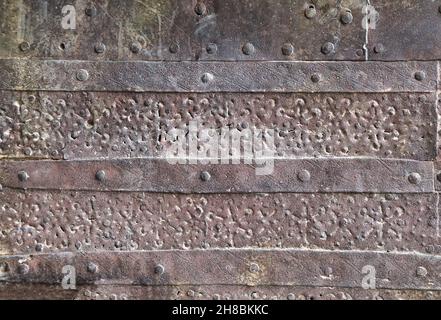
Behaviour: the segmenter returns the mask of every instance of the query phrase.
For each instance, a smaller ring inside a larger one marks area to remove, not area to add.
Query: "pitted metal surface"
[[[439,102],[441,45],[441,1],[287,0],[102,0],[0,1],[0,298],[9,299],[248,299],[441,299],[441,256],[439,202],[441,186],[440,137],[441,127]],[[66,277],[76,282],[66,287]]]

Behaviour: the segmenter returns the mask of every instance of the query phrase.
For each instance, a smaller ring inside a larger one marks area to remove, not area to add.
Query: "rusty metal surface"
[[[141,250],[233,248],[307,248],[312,249],[399,251],[441,254],[437,208],[438,196],[434,194],[346,194],[339,193],[311,194],[288,193],[278,194],[234,194],[227,196],[216,194],[185,195],[169,194],[102,192],[48,192],[12,191],[4,190],[0,195],[0,231],[0,255],[47,252],[114,250]]]
[[[433,167],[432,162],[402,160],[333,158],[335,159],[307,159],[287,160],[277,159],[271,164],[272,170],[268,175],[256,175],[256,165],[240,163],[236,164],[186,164],[172,163],[164,159],[97,160],[69,161],[36,160],[20,161],[4,161],[0,163],[0,184],[7,188],[62,190],[103,190],[194,193],[304,192],[360,192],[371,193],[378,192],[393,193],[434,192]]]
[[[0,59],[0,89],[9,90],[81,91],[130,91],[195,92],[325,92],[433,92],[437,85],[437,62],[390,62],[386,63],[372,62],[313,62],[309,63],[297,62],[145,62],[106,62],[50,60]]]
[[[274,130],[274,152],[277,157],[316,157],[373,156],[385,158],[402,158],[418,160],[434,160],[436,153],[437,120],[436,107],[436,96],[432,94],[395,93],[373,94],[348,93],[328,94],[319,93],[309,94],[288,94],[276,93],[254,94],[209,93],[203,94],[186,93],[178,94],[157,93],[37,92],[25,92],[3,91],[0,95],[0,158],[26,158],[81,159],[131,157],[159,157],[167,143],[163,133],[175,128],[188,128],[189,123],[195,120],[200,128],[219,130],[226,128],[268,128]]]

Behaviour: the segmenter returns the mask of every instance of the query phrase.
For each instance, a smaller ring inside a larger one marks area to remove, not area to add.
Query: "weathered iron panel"
[[[112,250],[142,250],[232,248],[290,248],[346,250],[407,251],[435,254],[441,254],[437,205],[438,198],[436,194],[347,194],[338,193],[318,194],[285,193],[281,194],[206,194],[202,195],[156,194],[151,193],[10,191],[4,189],[0,194],[0,255],[25,253]]]
[[[274,130],[274,154],[278,157],[316,157],[375,156],[385,158],[402,158],[418,160],[433,160],[436,155],[437,118],[435,94],[391,93],[288,94],[282,93],[249,94],[214,93],[204,94],[182,93],[151,93],[43,92],[23,92],[3,91],[0,95],[0,149],[2,158],[23,158],[82,159],[131,157],[160,157],[168,143],[165,134],[175,128],[187,128],[191,122],[197,122],[199,129],[211,129],[215,130],[253,128]]]
[[[0,20],[4,21],[0,41],[0,57],[9,57],[106,60],[257,60],[293,59],[300,60],[364,60],[363,46],[365,42],[365,32],[361,25],[364,0],[350,1],[327,0],[323,1],[261,0],[209,0],[205,1],[187,0],[107,0],[92,1],[78,0],[53,0],[49,3],[41,0],[1,1],[0,6]],[[70,15],[76,24],[62,22]],[[332,50],[326,51],[322,48],[328,43],[332,45]],[[351,22],[341,21],[350,12]],[[68,11],[62,11],[66,5],[74,6]]]
[[[387,300],[421,299],[434,300],[441,300],[441,291],[431,290],[392,290],[388,289],[364,290],[349,288],[287,286],[248,286],[216,285],[194,286],[185,285],[177,286],[165,285],[161,286],[117,285],[85,285],[77,286],[76,290],[65,290],[59,285],[30,284],[0,283],[0,299],[44,299],[57,300],[61,299],[76,300],[157,300],[169,299],[174,300],[281,300]]]
[[[55,284],[61,283],[63,266],[69,265],[75,267],[77,284],[148,285],[214,285],[218,284],[255,286],[260,285],[313,286],[329,287],[362,288],[363,270],[365,266],[376,267],[376,289],[404,289],[441,290],[441,256],[406,253],[392,253],[351,251],[303,250],[266,250],[249,249],[244,250],[143,251],[129,252],[104,252],[48,254],[9,256],[0,256],[0,263],[3,267],[2,279],[6,282],[35,283]]]
[[[366,92],[433,92],[437,86],[437,62],[390,62],[386,63],[374,62],[313,62],[309,63],[297,62],[139,62],[107,62],[10,59],[0,59],[0,89],[9,90],[86,91],[132,91],[195,92]]]
[[[378,192],[393,193],[434,192],[433,166],[432,162],[401,160],[340,158],[326,159],[311,159],[294,160],[272,159],[270,165],[266,159],[262,167],[272,170],[264,175],[256,175],[256,168],[260,165],[239,163],[235,164],[209,164],[173,163],[164,159],[154,159],[59,161],[48,160],[8,161],[0,161],[0,184],[7,188],[63,190],[108,190],[189,193],[282,192]]]

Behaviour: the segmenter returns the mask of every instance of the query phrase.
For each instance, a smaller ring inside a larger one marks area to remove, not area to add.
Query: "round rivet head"
[[[242,48],[242,50],[243,54],[247,55],[251,55],[255,52],[255,48],[253,44],[251,43],[246,43]]]
[[[251,263],[249,267],[249,271],[253,273],[256,273],[260,271],[260,268],[258,264],[253,262],[254,263]]]
[[[285,43],[282,47],[282,54],[286,56],[290,56],[293,55],[294,51],[294,47],[293,45],[289,43]]]
[[[163,267],[161,264],[157,264],[159,265],[156,265],[154,269],[154,273],[158,275],[162,275],[165,271],[164,265]]]
[[[335,47],[333,43],[329,42],[327,42],[323,44],[321,48],[321,52],[326,55],[328,55],[334,52]]]
[[[212,74],[208,73],[204,73],[201,78],[201,80],[203,83],[207,83],[213,80],[214,78],[214,76]]]
[[[202,15],[206,14],[207,9],[205,4],[204,3],[198,2],[195,7],[194,10],[197,15]]]
[[[417,71],[414,75],[415,79],[418,81],[423,81],[425,78],[426,77],[425,72],[421,71]]]
[[[310,181],[311,177],[310,172],[306,170],[301,170],[297,175],[298,180],[302,182],[306,182]]]
[[[420,174],[416,173],[410,173],[408,177],[408,181],[412,184],[417,184],[421,183],[421,181],[422,179]]]
[[[179,45],[176,43],[174,43],[170,45],[169,48],[169,52],[173,54],[176,54],[179,50]]]
[[[19,172],[18,173],[18,179],[22,182],[24,182],[28,180],[30,176],[29,175],[26,171],[21,171]]]
[[[321,79],[321,78],[320,74],[315,73],[311,75],[311,81],[314,83],[318,83]]]
[[[85,11],[86,15],[90,17],[93,17],[97,15],[97,9],[94,7],[88,7],[90,8],[86,8]]]
[[[305,9],[305,17],[309,19],[311,19],[315,17],[317,13],[316,9],[314,5],[310,5],[309,7]]]
[[[417,267],[416,271],[416,275],[419,277],[423,277],[427,276],[428,272],[426,268],[421,266]]]
[[[373,49],[376,54],[380,54],[384,52],[385,52],[385,48],[383,44],[379,43],[380,44],[376,44],[374,47],[374,49]]]
[[[137,54],[142,51],[142,45],[137,41],[130,43],[130,49],[132,53]]]
[[[217,45],[213,43],[209,43],[211,44],[208,44],[206,48],[206,52],[209,54],[215,54],[217,51]]]
[[[346,25],[352,23],[353,19],[353,16],[351,12],[349,11],[345,11],[340,17],[340,19],[341,23]]]
[[[20,42],[19,49],[23,52],[27,52],[30,48],[30,43],[26,41],[25,41],[21,43]]]
[[[28,273],[30,269],[29,265],[25,264],[19,264],[18,266],[18,270],[17,270],[19,274],[23,275]]]
[[[101,182],[105,180],[106,176],[105,172],[104,170],[100,170],[96,172],[95,176],[96,180],[101,181]]]
[[[91,273],[97,273],[98,271],[98,267],[95,263],[89,262],[87,266],[87,271]]]
[[[200,178],[203,181],[209,181],[211,178],[211,176],[209,172],[205,171],[203,171],[202,173],[201,171]]]
[[[39,243],[37,243],[35,247],[35,250],[39,252],[43,251],[43,244]]]
[[[105,52],[106,48],[106,47],[103,43],[99,42],[101,43],[97,43],[95,46],[95,52],[99,54],[101,54]]]
[[[289,293],[287,297],[288,300],[295,300],[296,298],[294,293]]]
[[[89,76],[89,75],[88,71],[84,69],[80,69],[80,71],[79,69],[76,75],[77,80],[80,81],[84,81],[88,80]]]

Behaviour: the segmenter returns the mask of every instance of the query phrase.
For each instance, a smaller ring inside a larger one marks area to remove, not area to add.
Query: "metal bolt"
[[[418,184],[420,183],[422,179],[420,174],[416,173],[410,173],[408,177],[408,181],[412,184]]]
[[[30,269],[29,265],[25,264],[19,264],[18,266],[18,270],[17,270],[19,274],[23,275],[28,273]]]
[[[132,53],[138,54],[142,49],[142,45],[137,41],[130,43],[130,49]]]
[[[321,79],[321,78],[320,74],[315,73],[311,75],[311,81],[314,83],[318,83]]]
[[[95,176],[96,180],[97,180],[101,182],[105,180],[106,175],[104,170],[100,170],[96,172]]]
[[[18,173],[18,179],[22,182],[24,182],[28,180],[30,176],[29,175],[26,171],[21,171],[19,172]]]
[[[331,54],[333,51],[334,53],[335,48],[334,44],[330,42],[327,42],[323,44],[321,48],[321,52],[326,55]]]
[[[305,14],[306,18],[311,19],[315,17],[317,13],[316,9],[314,5],[309,5],[309,7],[305,9]]]
[[[204,73],[201,78],[201,80],[203,83],[207,83],[213,80],[214,78],[212,74],[208,73]]]
[[[106,48],[106,46],[102,43],[100,42],[96,44],[95,47],[95,52],[99,54],[101,54],[105,52]]]
[[[194,10],[197,15],[204,15],[206,13],[207,9],[205,4],[200,2],[198,2],[195,7]]]
[[[255,52],[255,48],[253,44],[251,43],[246,43],[242,48],[242,50],[243,54],[247,55],[251,55]]]
[[[84,69],[80,69],[80,71],[79,69],[76,75],[77,80],[80,81],[84,81],[88,80],[89,76],[89,75],[88,71]]]
[[[176,43],[174,43],[170,45],[169,48],[169,52],[173,54],[176,54],[179,50],[179,45]]]
[[[383,44],[379,43],[380,44],[376,44],[374,47],[374,52],[378,54],[383,53],[385,50],[385,48]]]
[[[217,45],[213,43],[209,43],[211,44],[208,44],[206,50],[208,54],[215,54],[217,51]]]
[[[165,270],[164,266],[163,266],[160,264],[159,264],[155,266],[154,271],[155,274],[161,275],[163,274]]]
[[[90,8],[86,8],[85,12],[87,16],[92,17],[96,16],[97,14],[97,9],[94,7],[88,7]]]
[[[353,19],[353,15],[352,15],[351,11],[347,10],[341,15],[340,19],[341,23],[346,25],[352,23]]]
[[[87,266],[87,271],[91,273],[97,273],[99,268],[98,267],[95,263],[91,262],[89,262]]]
[[[426,76],[424,71],[417,71],[414,75],[415,79],[418,81],[422,81],[424,80]]]
[[[419,277],[423,277],[427,276],[428,272],[426,268],[421,266],[417,267],[416,271],[416,275]]]
[[[309,171],[305,170],[301,170],[297,175],[297,178],[302,182],[306,182],[310,181],[311,176]]]
[[[291,56],[294,52],[294,47],[293,45],[289,43],[285,43],[282,47],[282,54],[286,56]]]
[[[254,263],[251,263],[249,267],[249,271],[253,273],[256,273],[260,271],[260,268],[258,264],[253,262]]]
[[[201,171],[200,178],[203,181],[209,181],[211,178],[211,176],[209,172],[205,171],[203,171],[202,173]]]
[[[288,300],[295,300],[295,298],[296,298],[294,293],[289,293],[287,297]]]
[[[21,51],[25,52],[29,50],[30,48],[30,43],[26,41],[25,41],[21,43],[20,43],[19,47]]]

